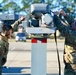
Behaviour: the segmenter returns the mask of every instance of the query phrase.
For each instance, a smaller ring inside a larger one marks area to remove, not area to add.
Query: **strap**
[[[58,60],[59,70],[59,75],[61,75],[61,66],[60,61],[58,48],[57,43],[56,30],[54,34],[55,39],[56,47]]]

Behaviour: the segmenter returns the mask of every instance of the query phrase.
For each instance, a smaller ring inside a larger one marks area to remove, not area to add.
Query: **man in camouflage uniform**
[[[65,46],[64,50],[65,48],[63,57],[65,66],[64,71],[64,75],[76,75],[76,22],[73,17],[69,14],[65,13],[65,11],[61,10],[60,14],[63,16],[64,16],[64,17],[68,23],[67,24],[69,25],[64,25],[60,19],[57,15],[56,11],[55,13],[53,21],[54,19],[54,23],[57,28],[65,38]]]
[[[26,18],[24,17],[22,17],[13,24],[9,26],[8,25],[4,25],[2,26],[2,30],[0,34],[0,75],[2,75],[2,67],[6,62],[7,61],[7,57],[9,46],[8,40],[11,36],[13,31],[16,30],[17,30],[18,25]]]

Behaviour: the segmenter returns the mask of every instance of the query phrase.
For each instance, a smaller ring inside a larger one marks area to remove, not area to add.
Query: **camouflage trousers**
[[[2,66],[1,62],[2,60],[1,55],[0,58],[0,75],[2,75]]]
[[[64,75],[76,75],[76,64],[66,64],[64,70]]]

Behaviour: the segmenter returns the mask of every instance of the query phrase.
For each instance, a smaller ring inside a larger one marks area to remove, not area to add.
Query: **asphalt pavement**
[[[31,56],[31,50],[32,52],[31,48],[31,44],[32,46],[31,40],[27,40],[26,42],[9,42],[10,44],[8,56],[7,58],[7,62],[4,66],[3,71],[3,75],[30,75],[31,73],[31,59],[32,61]],[[54,40],[48,40],[47,45],[47,62],[46,60],[47,64],[47,68],[46,66],[47,71],[47,75],[58,75],[59,68],[58,65],[58,60],[57,56],[56,45]],[[58,40],[58,46],[60,58],[61,66],[61,74],[64,75],[64,69],[63,56],[64,44],[64,40]]]

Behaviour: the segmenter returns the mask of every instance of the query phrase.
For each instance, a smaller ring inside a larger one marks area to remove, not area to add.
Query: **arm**
[[[17,30],[18,25],[24,20],[25,20],[25,17],[23,15],[21,18],[16,21],[15,22],[15,23],[11,25],[14,31]]]
[[[73,23],[74,19],[74,18],[70,13],[68,16],[68,14],[65,16],[64,17],[67,21],[69,24],[70,25]]]
[[[70,26],[74,20],[74,17],[70,14],[67,13],[63,10],[61,10],[60,13],[63,17],[64,15],[64,17],[67,21],[69,24]]]
[[[68,37],[69,35],[69,37],[73,35],[74,31],[72,30],[67,26],[63,25],[63,22],[62,24],[60,20],[55,14],[54,16],[54,20],[53,18],[54,24],[64,37]]]

